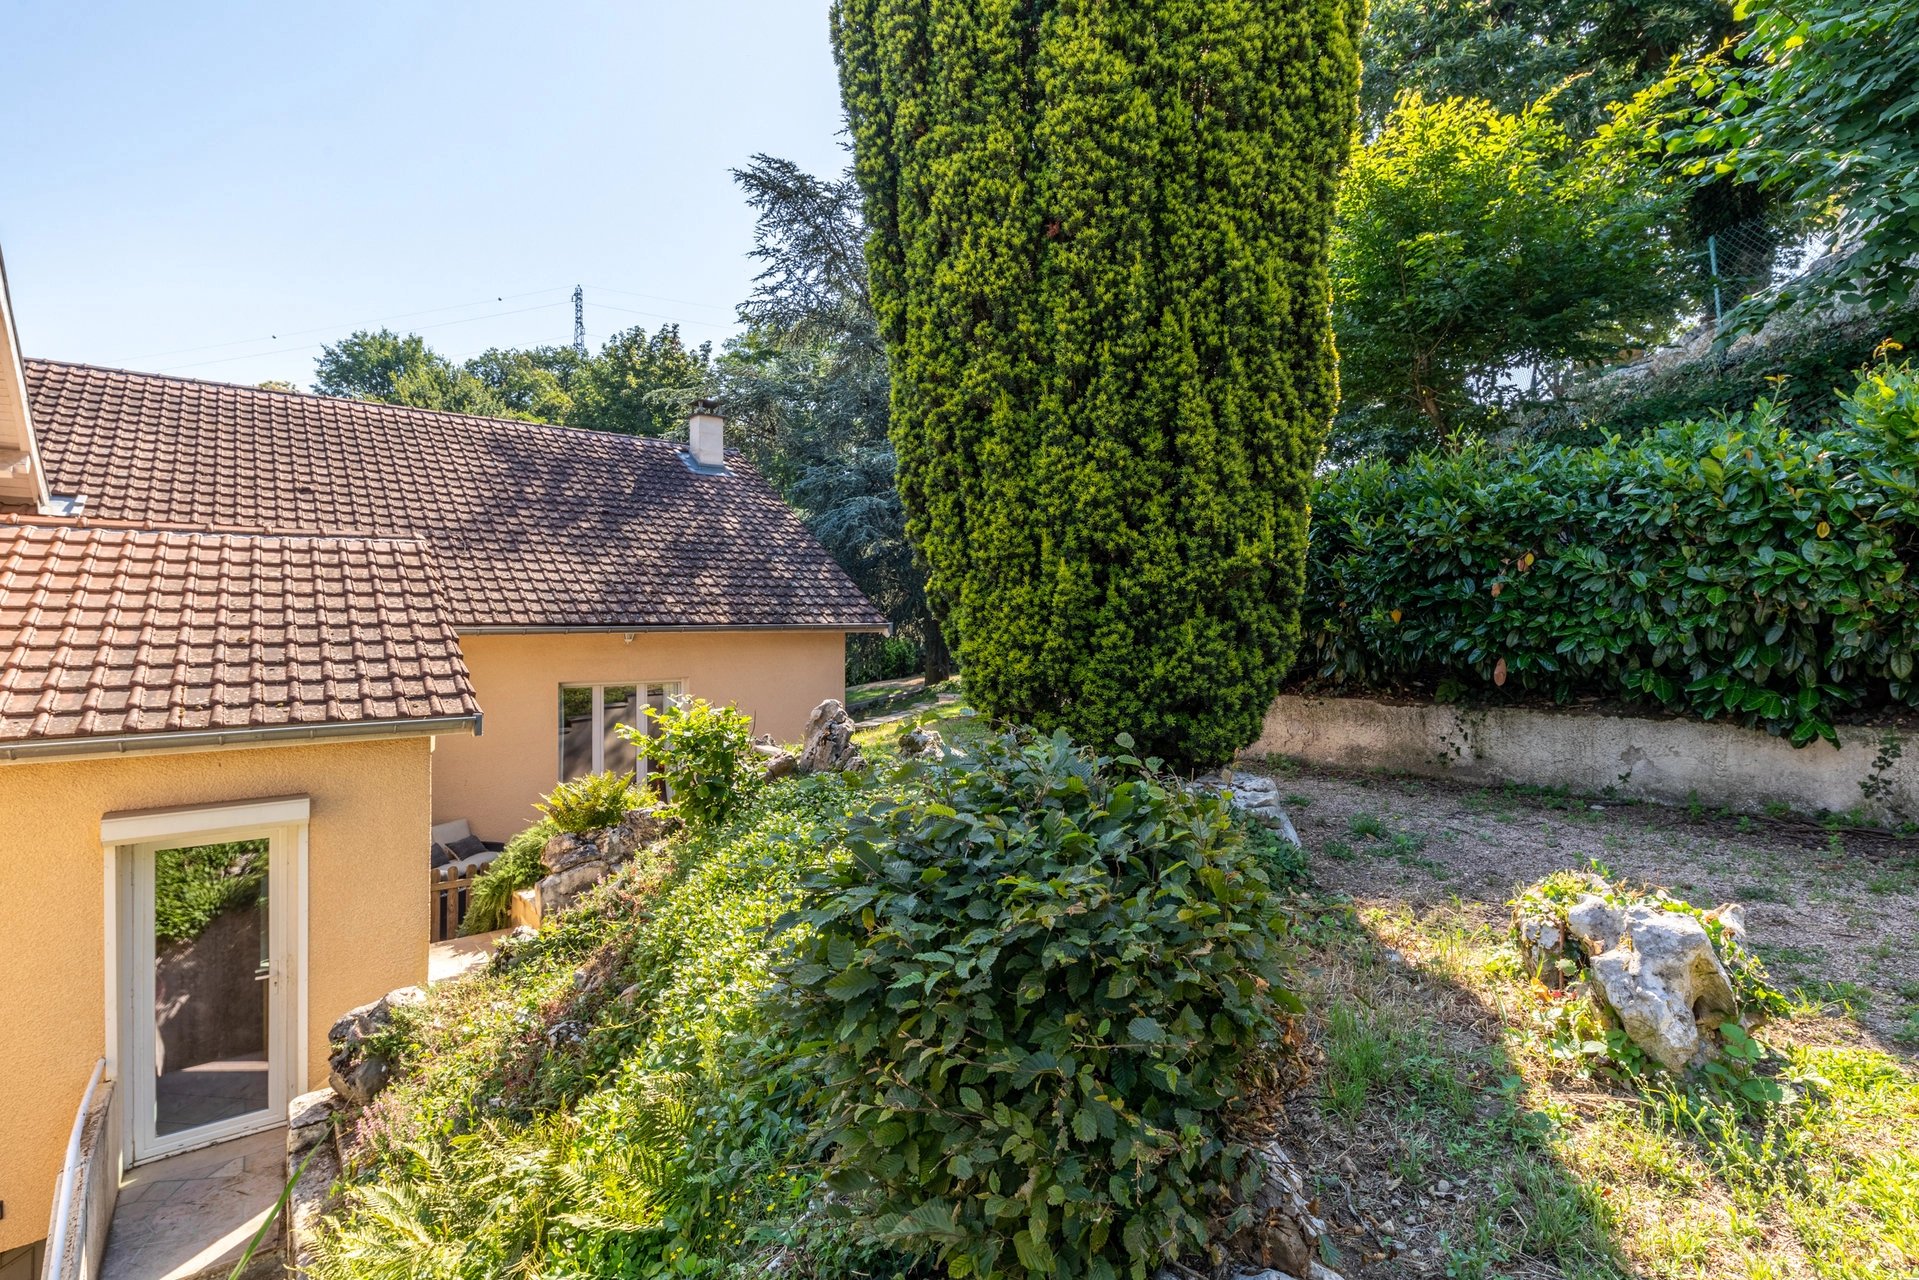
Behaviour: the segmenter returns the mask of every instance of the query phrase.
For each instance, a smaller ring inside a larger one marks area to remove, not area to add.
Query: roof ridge
[[[152,533],[258,540],[270,539],[339,542],[400,543],[430,549],[429,539],[415,533],[377,533],[354,530],[334,531],[272,526],[216,525],[182,522],[51,515],[17,512],[0,512],[0,530],[9,527],[67,529],[81,531]]]
[[[449,418],[555,431],[576,435],[637,442],[649,446],[663,446],[675,452],[685,452],[679,443],[660,436],[633,435],[526,419],[491,416],[306,391],[289,391],[229,382],[46,357],[23,358],[23,365],[53,365],[113,375],[172,383],[196,385],[268,396],[286,397],[441,418]],[[737,449],[729,448],[727,453],[737,453]]]

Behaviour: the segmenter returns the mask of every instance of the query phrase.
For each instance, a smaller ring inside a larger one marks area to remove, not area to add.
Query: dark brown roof
[[[456,628],[774,627],[879,628],[886,622],[773,490],[743,461],[730,456],[726,475],[695,474],[675,446],[661,441],[44,361],[27,361],[26,378],[36,433],[53,493],[84,496],[87,516],[203,528],[414,537],[430,544],[443,587],[442,612]]]
[[[258,536],[136,529],[8,518],[0,528],[0,745],[119,736],[386,723],[476,716],[479,711],[455,634],[436,607],[433,566],[426,546],[414,540]]]

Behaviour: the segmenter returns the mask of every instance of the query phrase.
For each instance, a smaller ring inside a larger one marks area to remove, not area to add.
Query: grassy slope
[[[770,787],[741,819],[712,836],[677,839],[590,895],[585,903],[469,980],[443,985],[392,1034],[407,1071],[364,1115],[353,1138],[349,1190],[319,1277],[618,1276],[684,1265],[692,1273],[746,1257],[759,1247],[757,1216],[802,1199],[808,1188],[790,1149],[794,1127],[777,1106],[742,1096],[741,1077],[777,1088],[778,1065],[755,1060],[757,1000],[767,981],[766,928],[781,911],[796,868],[816,855],[819,816],[844,805],[847,789],[834,777]],[[714,1168],[715,1134],[728,1134],[725,1169]]]

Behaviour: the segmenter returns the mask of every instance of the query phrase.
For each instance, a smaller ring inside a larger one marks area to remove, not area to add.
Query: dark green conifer
[[[893,369],[893,427],[908,523],[959,643],[970,692],[984,710],[1103,743],[1126,731],[1145,749],[1181,762],[1216,763],[1253,740],[1298,644],[1310,480],[1337,397],[1325,258],[1337,176],[1353,133],[1364,0],[836,0],[833,25],[860,181],[868,199],[871,286]]]

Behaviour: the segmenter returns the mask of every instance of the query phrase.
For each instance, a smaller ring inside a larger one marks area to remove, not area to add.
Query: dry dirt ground
[[[1330,1228],[1328,1260],[1351,1280],[1404,1276],[1919,1277],[1919,847],[1919,840],[1786,818],[1746,817],[1508,788],[1313,771],[1275,759],[1250,766],[1278,778],[1307,851],[1298,982],[1307,1003],[1312,1083],[1286,1104],[1289,1140],[1305,1154]],[[1557,1050],[1507,942],[1508,903],[1518,890],[1549,873],[1600,863],[1613,878],[1657,886],[1699,904],[1746,904],[1753,945],[1795,1010],[1763,1031],[1783,1079],[1812,1082],[1788,1090],[1792,1105],[1733,1113],[1674,1080],[1623,1080]]]

